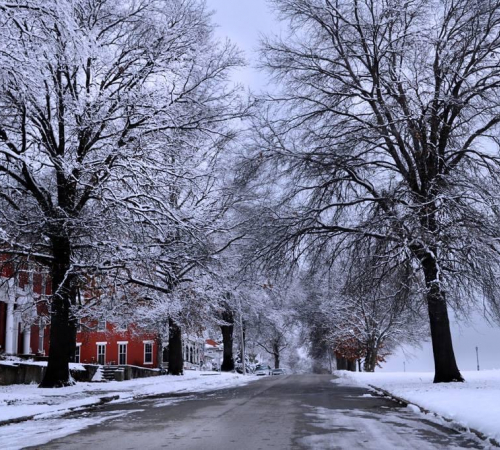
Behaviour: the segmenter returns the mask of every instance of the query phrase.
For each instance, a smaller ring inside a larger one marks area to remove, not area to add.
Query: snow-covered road
[[[18,431],[13,424],[12,432],[25,434],[25,447],[71,450],[85,448],[118,449],[148,449],[171,448],[177,450],[197,450],[216,449],[220,450],[309,449],[375,449],[379,450],[402,449],[435,449],[488,448],[472,435],[454,432],[386,399],[370,395],[366,389],[332,383],[332,377],[327,375],[298,375],[283,377],[267,377],[245,386],[192,395],[185,399],[144,399],[139,401],[108,404],[93,412],[79,413],[59,420],[49,419],[39,422],[37,429],[32,422],[21,424]],[[0,436],[0,442],[9,442],[10,448],[22,448],[19,443],[1,441],[5,436]],[[41,444],[50,440],[46,446]],[[83,430],[76,432],[79,426]]]

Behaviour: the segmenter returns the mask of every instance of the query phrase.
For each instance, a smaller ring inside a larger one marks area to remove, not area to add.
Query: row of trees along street
[[[160,333],[169,347],[168,373],[182,374],[182,331],[199,335],[209,328],[224,338],[224,370],[234,369],[233,340],[270,356],[278,367],[286,356],[289,365],[299,366],[296,348],[307,348],[313,358],[336,355],[339,366],[363,358],[363,370],[372,371],[400,343],[417,343],[431,334],[437,382],[463,381],[454,356],[447,309],[464,318],[479,305],[490,320],[499,319],[500,160],[498,155],[500,112],[500,0],[269,0],[286,29],[282,36],[262,39],[259,63],[275,83],[271,93],[252,97],[231,81],[231,71],[245,64],[242,55],[230,42],[216,40],[211,15],[202,0],[147,0],[124,2],[109,0],[14,0],[0,3],[0,246],[13,263],[29,261],[48,270],[51,279],[49,361],[42,388],[70,385],[69,364],[74,356],[78,320],[107,317]]]
[[[480,306],[490,318],[499,319],[499,171],[498,137],[500,117],[500,2],[467,0],[274,0],[270,1],[288,31],[262,41],[260,63],[279,87],[271,94],[260,98],[261,109],[254,119],[252,142],[248,146],[242,177],[261,198],[257,239],[264,243],[255,253],[255,257],[265,261],[268,267],[279,268],[290,262],[303,271],[305,267],[326,277],[340,265],[348,275],[341,308],[348,308],[353,295],[361,305],[375,295],[385,302],[400,298],[418,313],[420,301],[426,302],[435,364],[435,383],[463,380],[455,360],[447,310],[451,306],[460,314],[467,314],[471,307]],[[361,271],[371,277],[367,287],[352,286],[352,271],[358,264],[371,266]]]
[[[1,223],[3,248],[11,254],[35,260],[49,267],[52,284],[50,353],[43,388],[70,384],[68,363],[74,353],[77,320],[80,316],[106,298],[112,303],[135,298],[145,302],[176,296],[180,284],[189,284],[192,272],[199,279],[206,278],[206,263],[219,249],[211,236],[222,230],[222,218],[230,203],[218,173],[222,153],[234,137],[233,121],[245,113],[238,91],[226,82],[230,69],[243,63],[232,43],[215,41],[210,17],[202,1],[144,0],[136,3],[94,0],[62,1],[17,0],[0,4],[1,79],[0,146]],[[180,314],[174,303],[168,317],[172,336],[180,340],[175,321]],[[103,282],[93,290],[100,294],[88,299],[87,277]],[[172,364],[170,369],[178,373],[180,369]],[[189,291],[186,286],[177,300]],[[180,344],[171,346],[180,353]]]

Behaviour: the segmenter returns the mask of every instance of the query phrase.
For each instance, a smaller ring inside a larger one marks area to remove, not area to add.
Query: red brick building
[[[51,294],[50,278],[46,270],[36,265],[14,265],[6,255],[0,254],[0,354],[20,355],[47,356],[49,352],[50,326],[50,318],[47,307]],[[157,368],[162,362],[161,341],[156,333],[149,333],[133,325],[122,328],[109,322],[83,321],[77,334],[76,362],[118,365],[131,365],[149,368]],[[204,339],[184,335],[182,348],[185,369],[199,369],[204,364]]]
[[[119,365],[132,365],[151,368],[155,368],[159,366],[158,357],[158,349],[159,341],[157,335],[153,333],[147,333],[137,330],[133,325],[126,328],[120,328],[113,324],[104,322],[100,322],[94,325],[95,330],[89,330],[77,333],[77,348],[75,362]]]
[[[50,318],[47,312],[47,304],[50,300],[51,292],[50,278],[46,270],[36,265],[21,264],[10,261],[8,255],[0,254],[0,354],[45,356],[49,353]],[[158,366],[158,340],[155,334],[141,332],[132,326],[122,329],[104,321],[77,333],[77,343],[76,360],[83,363],[118,364],[126,364],[152,368]]]

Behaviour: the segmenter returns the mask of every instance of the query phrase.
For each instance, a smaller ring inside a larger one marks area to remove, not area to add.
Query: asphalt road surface
[[[137,402],[107,405],[98,410],[74,416],[71,420],[87,420],[101,416],[107,419],[84,430],[37,448],[66,450],[79,449],[145,450],[150,449],[195,450],[336,449],[410,449],[414,450],[468,448],[489,448],[469,434],[459,433],[427,420],[420,415],[387,399],[372,396],[366,389],[335,384],[331,375],[293,375],[291,376],[267,377],[243,387],[178,398],[157,398]]]

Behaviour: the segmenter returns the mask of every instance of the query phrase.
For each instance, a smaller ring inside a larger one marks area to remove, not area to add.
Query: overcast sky
[[[258,47],[259,35],[265,34],[279,33],[280,25],[274,18],[272,13],[265,0],[206,0],[209,8],[215,10],[214,21],[219,25],[218,34],[223,37],[228,37],[244,51],[249,62],[249,66],[239,71],[234,79],[255,90],[265,89],[267,78],[254,68],[256,58],[255,51]],[[476,370],[476,357],[475,346],[479,347],[480,368],[485,369],[500,368],[500,326],[492,327],[478,316],[472,324],[462,325],[452,324],[452,330],[455,349],[458,364],[461,370]],[[432,354],[432,349],[430,343],[424,343],[421,349],[402,349],[388,359],[383,370],[398,371],[403,370],[403,361],[408,371],[430,371],[434,370]]]
[[[267,80],[264,74],[259,73],[254,67],[256,60],[255,52],[258,47],[259,37],[262,34],[271,34],[279,31],[279,24],[274,18],[272,13],[265,0],[207,0],[207,4],[209,8],[215,11],[214,22],[219,25],[218,32],[221,37],[229,37],[240,49],[244,51],[249,64],[246,68],[239,71],[235,76],[236,80],[248,86],[254,90],[259,90],[265,87]]]

